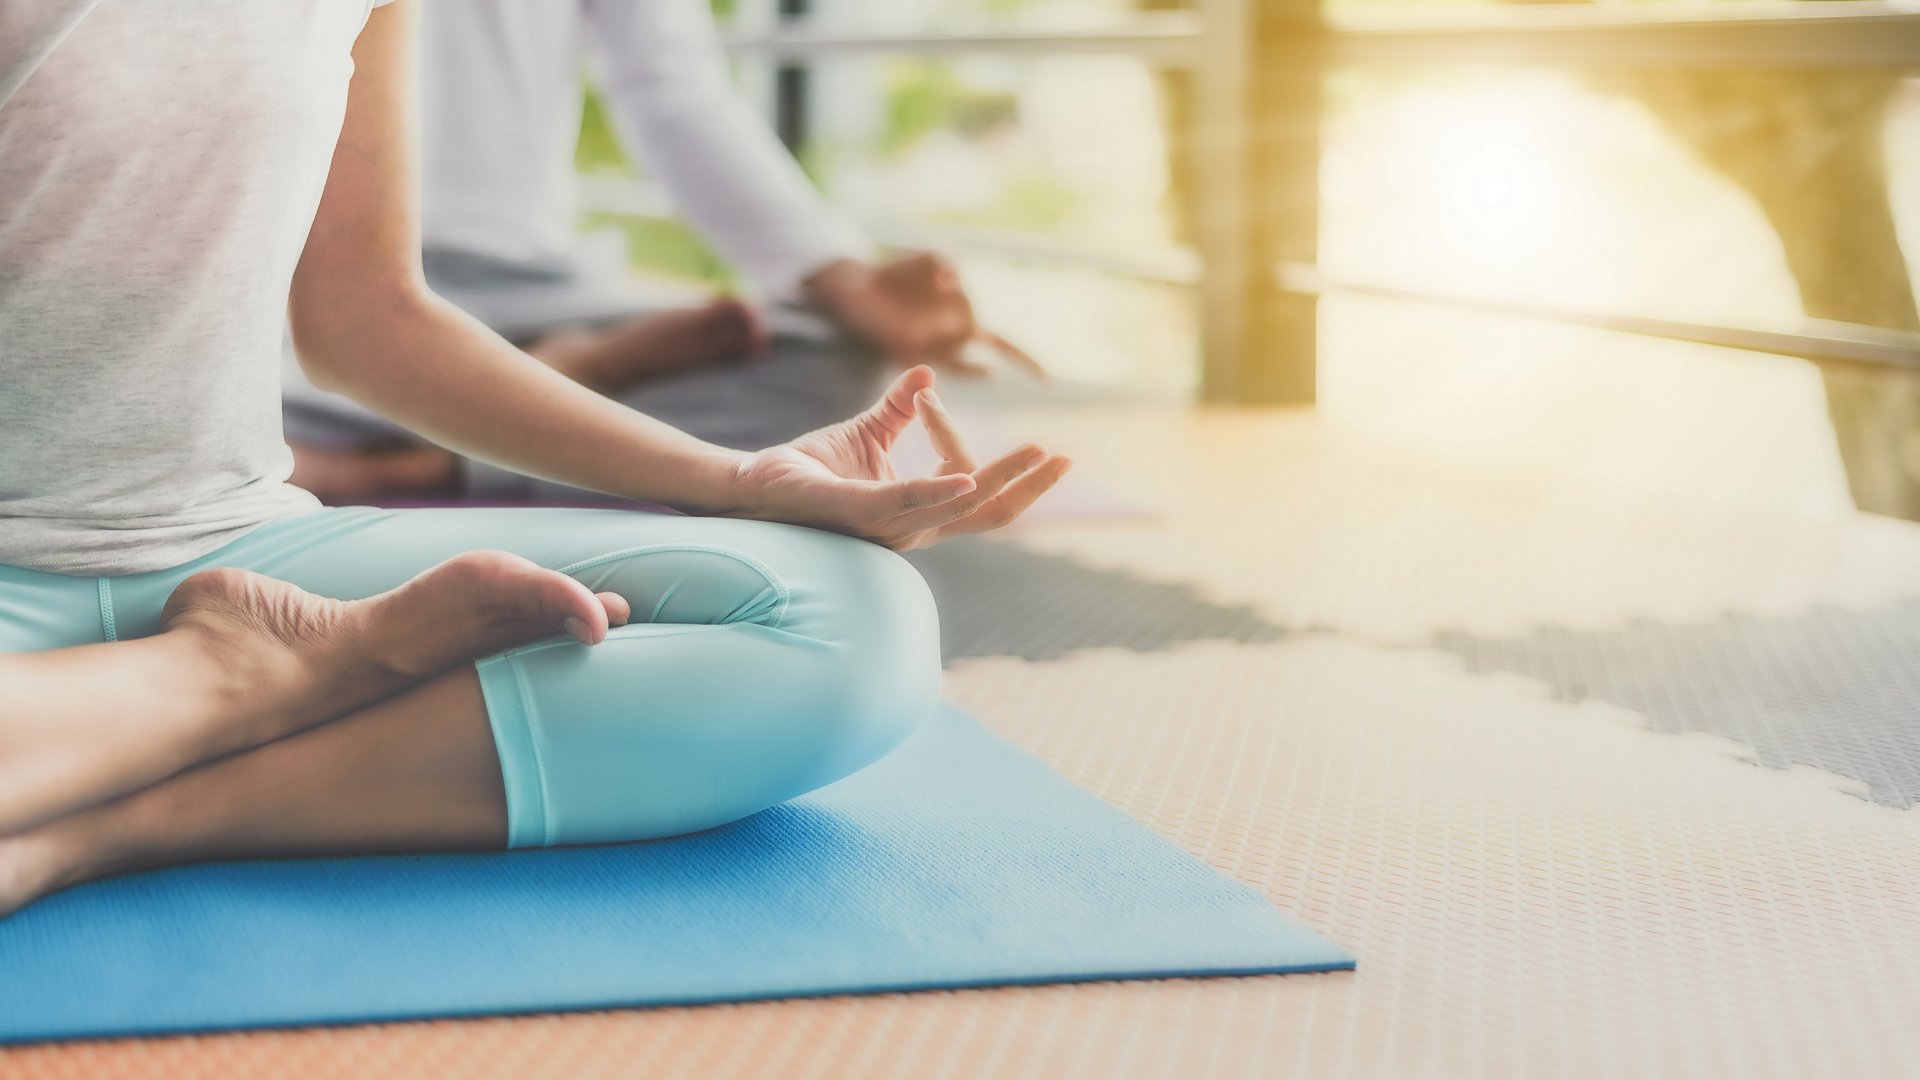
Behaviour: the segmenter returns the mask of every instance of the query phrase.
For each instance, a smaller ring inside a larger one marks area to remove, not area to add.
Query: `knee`
[[[938,650],[938,631],[934,601],[923,578],[904,558],[882,546],[843,535],[793,526],[777,526],[765,536],[778,542],[766,571],[768,581],[780,594],[779,613],[770,623],[787,631],[826,641],[866,641],[877,636],[903,634],[909,638],[896,646],[922,645]]]
[[[722,808],[714,815],[729,820],[745,808],[759,809],[840,780],[888,755],[932,716],[938,704],[942,681],[937,610],[924,578],[900,556],[879,546],[833,534],[815,533],[796,539],[807,547],[803,558],[788,559],[780,586],[785,598],[780,616],[763,625],[737,628],[743,640],[774,647],[755,651],[756,667],[735,676],[765,684],[739,687],[726,695],[750,715],[729,735],[722,735],[740,801]]]
[[[896,653],[921,652],[920,659],[938,662],[939,636],[937,610],[928,585],[918,571],[899,554],[869,542],[834,535],[836,560],[840,563],[829,608],[832,623],[851,636],[885,638]]]
[[[502,765],[513,846],[652,838],[714,827],[831,783],[878,761],[914,733],[937,707],[941,678],[937,616],[925,583],[909,564],[884,549],[835,535],[788,536],[791,576],[768,580],[775,599],[763,618],[692,629],[636,627],[592,650],[564,644],[502,654],[477,666]]]
[[[806,698],[793,717],[836,765],[824,771],[846,774],[878,759],[907,738],[936,709],[941,687],[941,663],[937,609],[925,582],[914,568],[895,553],[865,542],[851,541],[843,553],[848,581],[820,614],[811,634],[821,646]]]

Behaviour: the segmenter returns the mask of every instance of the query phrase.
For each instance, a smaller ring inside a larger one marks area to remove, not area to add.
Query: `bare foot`
[[[38,812],[13,822],[0,837],[0,917],[42,894],[116,870],[116,848],[91,835],[96,810],[183,767],[258,746],[365,707],[463,662],[532,640],[563,634],[593,645],[630,617],[629,604],[615,593],[593,593],[578,581],[503,551],[477,551],[452,558],[387,593],[356,601],[329,600],[260,574],[234,569],[207,570],[183,581],[166,604],[156,642],[178,643],[172,662],[189,666],[213,683],[204,707],[220,719],[180,762],[160,763],[158,772],[111,776],[30,801]]]
[[[290,481],[332,505],[347,504],[377,497],[399,495],[431,495],[453,491],[459,478],[458,458],[448,450],[428,444],[404,444],[380,447],[325,447],[290,441],[295,465]]]
[[[614,593],[595,594],[573,579],[503,551],[476,551],[450,559],[387,593],[356,601],[330,600],[256,573],[227,568],[204,571],[187,579],[174,591],[162,613],[162,632],[195,636],[212,649],[230,675],[239,713],[259,716],[280,727],[269,739],[360,707],[457,664],[539,637],[566,633],[591,646],[604,638],[609,626],[623,624],[631,612],[625,600]]]
[[[614,393],[642,379],[685,367],[754,356],[766,348],[769,335],[759,315],[742,300],[723,296],[700,307],[664,312],[606,329],[560,331],[528,344],[526,351],[571,378],[602,393]]]
[[[14,835],[0,835],[0,919],[5,917],[31,901],[67,885],[65,862],[42,829],[27,833]]]
[[[118,840],[113,829],[102,827],[113,817],[108,811],[142,798],[144,791],[119,802],[74,814],[22,832],[0,835],[0,920],[33,902],[61,890],[93,880],[143,868],[139,847]],[[161,819],[143,824],[163,831],[170,824]]]

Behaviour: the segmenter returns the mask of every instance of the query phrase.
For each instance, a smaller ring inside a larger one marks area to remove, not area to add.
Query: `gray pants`
[[[709,364],[648,379],[614,396],[622,403],[705,440],[738,449],[760,449],[852,415],[869,405],[884,375],[881,360],[805,313],[777,309],[771,316],[774,342],[766,356]],[[434,290],[512,341],[523,344],[558,329],[627,321],[696,301],[698,297],[650,297],[622,277],[564,270],[537,271],[463,254],[429,251],[424,258],[428,279]],[[289,344],[284,370],[283,418],[288,441],[339,448],[383,444],[415,438],[407,430],[348,399],[314,387],[300,371]],[[490,499],[582,498],[582,491],[469,460],[466,464],[467,492]]]

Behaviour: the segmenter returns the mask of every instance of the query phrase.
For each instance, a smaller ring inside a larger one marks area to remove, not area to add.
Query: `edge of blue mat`
[[[0,1049],[49,1044],[185,1037],[259,1031],[299,1031],[390,1024],[424,1023],[439,1020],[466,1020],[612,1012],[640,1012],[734,1004],[747,1004],[944,991],[972,991],[1011,987],[1069,986],[1111,982],[1144,982],[1323,974],[1356,971],[1356,959],[1321,964],[1198,969],[1190,971],[1128,971],[955,981],[908,982],[817,991],[702,996],[667,1002],[560,1004],[527,1009],[457,1008],[413,1015],[351,1014],[282,1022],[209,1023],[184,1026],[129,1027],[106,1034],[86,1032],[20,1036],[0,1035]]]
[[[1074,791],[1088,803],[1148,844],[1196,865],[1218,879],[1221,888],[1237,892],[1296,925],[1307,936],[1323,946],[1319,959],[1300,962],[1102,968],[1096,965],[1044,973],[975,977],[880,979],[866,984],[854,981],[816,989],[766,988],[742,991],[692,992],[668,1000],[638,993],[635,1000],[614,1000],[603,994],[574,1001],[555,994],[538,1003],[455,1004],[428,1010],[328,1011],[321,1007],[292,1020],[250,1018],[116,1026],[111,1032],[79,1025],[52,1027],[30,1034],[0,1033],[0,1046],[80,1040],[99,1040],[255,1030],[293,1030],[379,1023],[687,1007],[719,1004],[949,990],[970,990],[1009,986],[1039,986],[1097,982],[1158,980],[1322,973],[1356,970],[1355,956],[1290,913],[1274,906],[1257,889],[1206,864],[1182,847],[1070,781],[1035,756],[997,736],[955,706],[942,705],[942,720],[965,723],[1028,768],[1044,772],[1052,781]],[[289,860],[302,863],[354,862],[476,857],[471,855],[433,856],[384,855],[345,859]],[[155,875],[191,872],[193,868],[174,868]]]

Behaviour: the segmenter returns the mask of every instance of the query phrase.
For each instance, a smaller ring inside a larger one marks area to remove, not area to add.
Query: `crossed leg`
[[[567,633],[590,645],[629,617],[626,602],[614,592],[595,595],[575,580],[503,551],[462,553],[386,592],[352,602],[325,598],[260,574],[224,567],[193,574],[172,590],[161,610],[158,632],[137,639],[26,653],[0,653],[0,699],[9,704],[0,720],[0,835],[17,831],[133,791],[201,762],[261,745],[352,711],[463,662],[545,635]]]
[[[393,698],[311,731],[193,768],[142,791],[0,839],[0,917],[48,893],[106,876],[188,862],[275,856],[288,857],[344,853],[460,850],[505,847],[507,810],[496,753],[476,674],[470,668],[444,673]]]
[[[887,752],[930,712],[939,689],[938,648],[931,601],[917,575],[891,552],[847,538],[784,526],[601,512],[448,511],[314,515],[236,555],[324,591],[348,596],[394,566],[476,538],[518,545],[598,593],[623,598],[634,618],[591,649],[565,638],[547,638],[447,672],[318,728],[203,764],[125,797],[0,837],[0,914],[61,888],[110,874],[188,861],[358,852],[429,851],[651,838],[719,825],[840,778]]]

